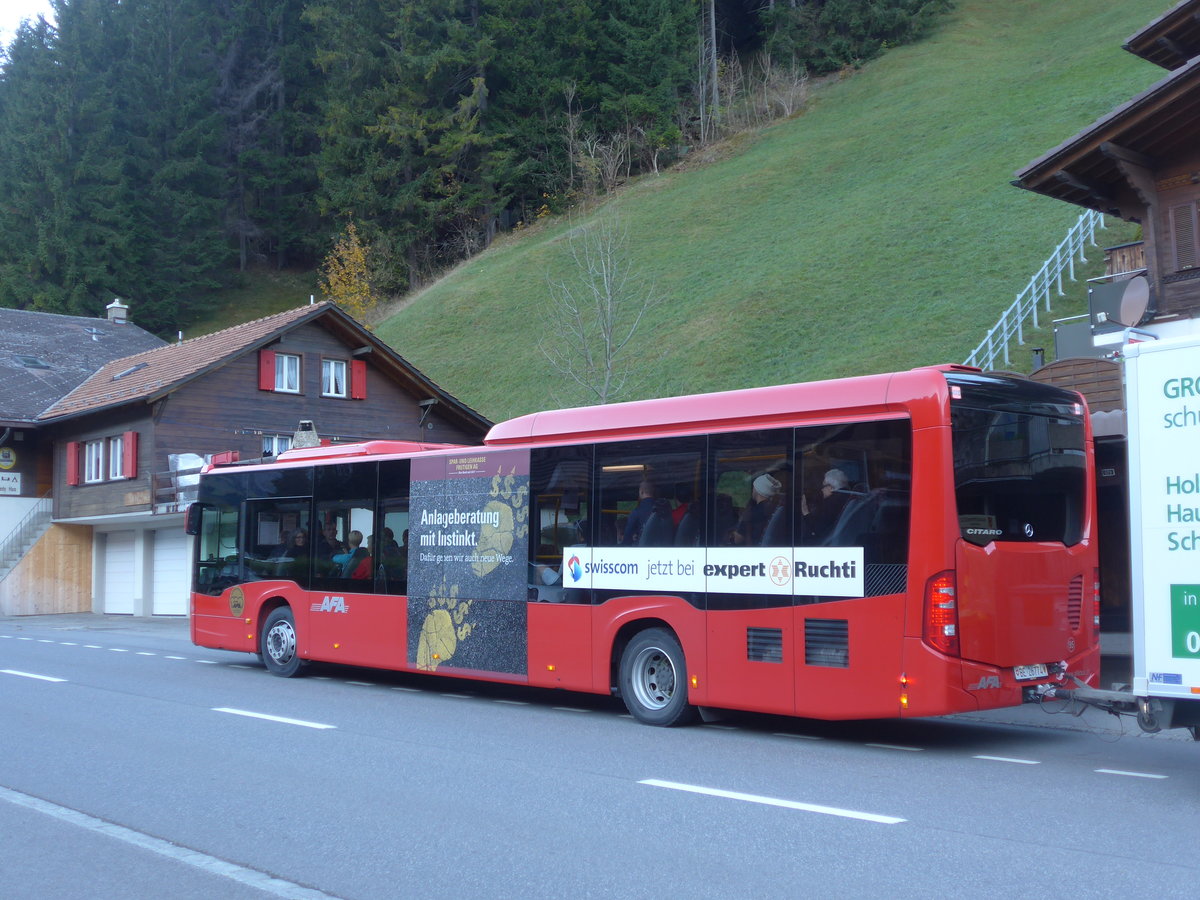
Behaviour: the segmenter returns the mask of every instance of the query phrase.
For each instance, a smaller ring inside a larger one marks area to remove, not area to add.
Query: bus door
[[[396,668],[404,666],[404,600],[378,591],[388,582],[378,574],[384,564],[387,539],[375,514],[380,464],[373,461],[316,466],[314,490],[316,543],[312,584],[307,607],[310,652],[314,658],[346,664]]]
[[[797,665],[791,578],[794,510],[793,429],[775,429],[712,435],[709,441],[710,490],[707,495],[708,520],[707,577],[707,704],[789,715],[794,711],[794,675]]]
[[[908,418],[797,428],[795,462],[797,506],[794,561],[796,669],[796,714],[830,719],[898,715],[900,708],[905,612],[909,597],[909,542],[911,511],[912,431]]]

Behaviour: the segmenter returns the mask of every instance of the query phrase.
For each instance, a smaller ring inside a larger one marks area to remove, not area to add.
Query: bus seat
[[[674,523],[668,507],[665,512],[656,505],[643,527],[638,542],[638,546],[665,547],[672,546],[674,541]]]
[[[876,517],[880,501],[879,492],[873,491],[864,496],[855,498],[848,502],[842,511],[836,524],[827,537],[821,542],[821,546],[856,546],[861,544],[864,536],[869,530]]]
[[[787,538],[787,534],[789,522],[788,511],[782,503],[773,510],[763,530],[759,545],[765,547],[787,546],[791,543]]]

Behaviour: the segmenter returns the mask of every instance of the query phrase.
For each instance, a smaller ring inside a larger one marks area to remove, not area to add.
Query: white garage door
[[[152,615],[186,615],[188,611],[189,579],[187,536],[181,526],[156,530],[153,535],[153,574]]]
[[[105,536],[104,563],[104,592],[102,600],[102,609],[106,614],[134,614],[134,551],[135,531],[108,532]]]

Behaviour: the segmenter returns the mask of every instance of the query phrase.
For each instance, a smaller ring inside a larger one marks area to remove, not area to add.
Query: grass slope
[[[1012,173],[1162,76],[1162,71],[1120,50],[1121,41],[1170,7],[1168,0],[962,0],[939,32],[919,44],[895,49],[850,78],[821,86],[806,113],[743,141],[743,150],[708,166],[687,166],[634,182],[607,204],[629,227],[634,265],[668,300],[639,333],[639,355],[654,367],[645,395],[656,396],[875,372],[965,359],[1082,211],[1011,187]],[[566,276],[562,238],[570,223],[557,221],[505,238],[484,254],[460,266],[377,326],[378,334],[443,387],[493,419],[578,401],[556,378],[537,348],[537,337],[556,332],[546,310],[548,277]],[[1109,229],[1108,244],[1130,239],[1131,231]],[[1083,296],[1082,284],[1071,286],[1077,308]]]

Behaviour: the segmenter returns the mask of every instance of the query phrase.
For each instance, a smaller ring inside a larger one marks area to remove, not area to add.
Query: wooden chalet
[[[1115,352],[1127,339],[1180,336],[1200,331],[1200,0],[1183,0],[1124,42],[1124,49],[1168,71],[1160,80],[1016,173],[1015,186],[1142,225],[1142,242],[1108,250],[1109,283],[1091,289],[1084,341],[1071,342],[1083,351],[1064,355],[1032,374],[1035,379],[1077,389],[1087,396],[1097,439],[1098,499],[1106,528],[1101,531],[1103,630],[1127,630],[1128,538],[1125,508],[1125,403],[1120,366]]]
[[[53,542],[42,540],[0,584],[0,613],[93,611],[109,613],[182,615],[187,613],[189,541],[183,533],[183,515],[198,479],[199,467],[213,458],[248,459],[273,455],[290,447],[302,421],[310,424],[321,442],[334,443],[373,439],[417,440],[444,443],[479,443],[492,423],[444,391],[333,303],[322,301],[211,334],[107,360],[35,416],[40,443],[54,451],[49,469],[55,528],[85,528],[91,561],[70,585],[64,577],[40,578]],[[24,587],[23,598],[4,590],[13,579]]]

